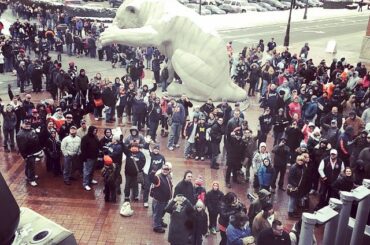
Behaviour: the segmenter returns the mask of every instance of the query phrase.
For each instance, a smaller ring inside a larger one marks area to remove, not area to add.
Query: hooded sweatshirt
[[[96,128],[95,126],[89,126],[87,135],[84,136],[81,140],[81,157],[83,160],[90,159],[96,159],[98,156],[100,147],[100,143],[98,137],[93,133]]]
[[[267,147],[266,143],[262,142],[259,147],[259,148],[258,152],[255,153],[252,161],[252,165],[254,170],[258,170],[263,163],[263,159],[268,158],[270,161],[271,163],[271,156],[269,152],[267,152],[267,148],[263,154],[261,151],[262,147]]]

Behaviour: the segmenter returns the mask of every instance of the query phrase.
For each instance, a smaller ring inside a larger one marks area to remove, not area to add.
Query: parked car
[[[185,5],[189,8],[193,10],[197,13],[199,14],[199,4],[198,4],[188,3],[190,4]],[[204,7],[203,5],[201,8],[201,15],[211,15],[211,11],[205,8]]]
[[[264,12],[269,11],[267,9],[261,6],[256,3],[249,3],[249,5],[256,8],[258,12]]]
[[[109,5],[113,8],[118,8],[123,2],[123,0],[109,0]]]
[[[188,4],[189,2],[189,0],[177,0],[178,2],[184,5]]]
[[[205,6],[201,6],[211,11],[212,14],[226,14],[226,11],[225,11],[214,5],[203,5]]]
[[[276,0],[262,0],[260,1],[265,2],[269,4],[274,7],[275,7],[280,10],[284,10],[289,8],[285,6],[278,1]]]
[[[64,0],[64,5],[82,5],[82,0]]]
[[[277,11],[277,8],[270,5],[270,4],[263,2],[258,2],[257,4],[263,7],[269,11]]]
[[[219,6],[219,8],[227,13],[238,13],[238,10],[236,9],[232,6],[228,4],[223,4]]]
[[[258,11],[257,8],[257,7],[251,5],[251,4],[244,0],[245,1],[240,1],[240,12],[243,13],[247,12],[248,11]],[[234,1],[237,2],[239,1]]]

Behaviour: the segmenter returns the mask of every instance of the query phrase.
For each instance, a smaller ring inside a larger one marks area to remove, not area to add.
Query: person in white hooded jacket
[[[253,186],[256,190],[257,189],[259,188],[258,178],[256,173],[263,163],[263,160],[267,158],[271,163],[272,161],[271,155],[267,150],[267,146],[265,142],[261,142],[259,146],[259,150],[255,152],[253,158],[252,163],[252,167],[255,174],[254,175],[254,179]]]

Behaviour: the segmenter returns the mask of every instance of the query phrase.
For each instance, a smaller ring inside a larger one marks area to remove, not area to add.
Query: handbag
[[[287,185],[287,192],[288,196],[296,197],[298,194],[298,188],[300,185],[302,181],[303,177],[303,168],[302,170],[302,174],[299,182],[297,187],[294,187],[290,184]]]
[[[104,105],[103,102],[104,101],[100,98],[98,99],[94,99],[94,103],[96,107],[100,107]]]
[[[139,172],[139,171],[136,160],[133,158],[131,158],[133,161],[136,169],[138,173],[137,176],[137,180],[138,184],[142,184],[143,186],[144,182],[144,174],[143,172]]]

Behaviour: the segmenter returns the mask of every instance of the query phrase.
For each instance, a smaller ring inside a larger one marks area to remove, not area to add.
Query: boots
[[[4,152],[9,153],[10,151],[7,146],[4,146]]]

